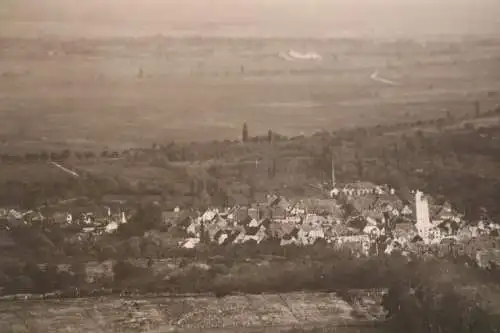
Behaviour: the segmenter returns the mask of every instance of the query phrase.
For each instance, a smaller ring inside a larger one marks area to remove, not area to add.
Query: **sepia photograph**
[[[496,333],[500,333],[500,0],[0,0],[0,333]]]

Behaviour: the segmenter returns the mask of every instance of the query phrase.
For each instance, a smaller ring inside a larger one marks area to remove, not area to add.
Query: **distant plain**
[[[0,47],[0,152],[66,148],[85,149],[118,149],[177,141],[239,139],[243,122],[247,122],[252,135],[266,133],[268,129],[290,136],[349,127],[365,126],[440,117],[450,113],[474,112],[474,100],[480,100],[482,109],[493,108],[500,100],[500,39],[467,39],[463,41],[436,41],[426,43],[408,40],[333,39],[196,38],[158,37],[63,41],[55,39],[1,39]],[[278,55],[290,50],[318,53],[322,60],[286,60]],[[394,86],[375,81],[371,77],[376,70],[381,77],[399,83]]]

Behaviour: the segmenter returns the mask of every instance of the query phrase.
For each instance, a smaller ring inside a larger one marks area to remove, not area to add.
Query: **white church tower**
[[[334,158],[332,155],[331,164],[331,176],[332,188],[335,188],[336,184],[335,169],[335,163]]]
[[[433,226],[430,220],[429,208],[429,204],[427,199],[423,193],[417,190],[415,193],[416,213],[416,226],[418,233],[425,243],[429,243],[433,240],[432,233]]]
[[[430,221],[428,200],[427,199],[422,192],[417,190],[415,193],[416,210],[417,226],[419,225],[426,226],[431,225]]]

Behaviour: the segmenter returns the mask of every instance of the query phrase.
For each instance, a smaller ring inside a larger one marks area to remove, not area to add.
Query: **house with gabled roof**
[[[225,218],[220,217],[222,216],[218,216],[210,223],[212,223],[216,224],[219,228],[224,229],[229,227],[230,225],[229,221]]]
[[[413,209],[412,209],[410,204],[409,203],[405,203],[403,206],[403,207],[400,212],[400,215],[407,218],[412,216],[413,214]]]
[[[271,209],[271,216],[273,220],[285,220],[287,217],[287,212],[283,207],[277,206],[273,206]]]
[[[226,230],[225,233],[227,236],[228,237],[224,237],[224,239],[221,245],[223,245],[223,246],[235,243],[235,241],[241,233],[241,230],[237,229],[232,229],[234,230]]]
[[[246,226],[246,228],[256,228],[260,227],[261,223],[256,219],[252,219]]]
[[[271,207],[277,204],[280,198],[279,196],[273,193],[274,194],[268,194],[266,197],[267,201],[267,206]]]
[[[287,212],[292,205],[290,201],[289,201],[285,198],[281,196],[279,196],[277,200],[275,200],[271,206],[274,207],[280,207]]]
[[[25,219],[30,222],[41,222],[45,220],[46,219],[44,215],[42,213],[35,211],[37,212],[32,212],[27,215],[25,215]]]
[[[460,227],[459,223],[458,223],[452,219],[447,219],[440,222],[438,222],[437,227],[440,228],[444,235],[456,235]]]
[[[349,219],[345,222],[345,226],[353,232],[360,233],[361,233],[364,228],[368,225],[368,221],[364,218],[360,216],[356,217],[354,217]]]
[[[199,237],[200,235],[201,225],[198,221],[193,219],[186,229],[185,229],[188,236],[191,237]]]
[[[418,235],[417,229],[413,223],[396,223],[392,232],[394,237],[397,238],[404,238],[408,240],[410,240],[414,238],[414,237]]]
[[[254,219],[252,219],[248,224],[244,226],[245,234],[248,235],[255,235],[261,227],[261,222]]]
[[[175,224],[178,227],[184,230],[190,226],[195,220],[195,219],[192,215],[187,212],[181,214]]]
[[[301,245],[300,240],[297,239],[299,238],[291,236],[293,237],[287,238],[282,238],[280,241],[280,246],[297,245]]]
[[[289,213],[292,215],[306,215],[307,213],[307,206],[302,199],[293,203],[292,203],[289,209]]]
[[[206,210],[201,216],[201,219],[205,222],[209,223],[215,220],[218,216],[218,210],[212,209],[208,209],[210,210]]]
[[[250,207],[247,212],[249,217],[252,219],[258,220],[260,218],[259,213],[259,209],[256,207]]]
[[[219,244],[220,245],[224,242],[228,235],[227,234],[225,230],[219,229],[218,228],[215,233],[211,239],[214,242]]]
[[[196,247],[200,242],[200,239],[198,238],[188,238],[182,242],[181,247],[188,249],[192,249]]]
[[[251,220],[249,217],[248,212],[248,208],[244,207],[239,207],[233,212],[234,216],[237,223],[241,225],[246,223]]]
[[[285,246],[294,244],[296,245],[300,245],[300,240],[298,239],[299,229],[298,227],[294,227],[292,228],[286,228],[288,229],[283,231],[287,232],[282,236],[280,240],[280,244],[281,246]]]
[[[243,219],[238,221],[237,225],[242,226],[246,226],[252,222],[252,220],[248,215]]]
[[[336,241],[337,246],[346,247],[347,247],[355,251],[358,251],[366,255],[368,255],[371,243],[370,238],[368,235],[354,235],[352,236],[342,236],[337,238],[337,243]]]
[[[258,207],[259,213],[258,215],[259,219],[264,219],[266,218],[271,219],[272,217],[272,209],[269,207],[265,205],[259,205]]]
[[[441,206],[435,206],[431,207],[431,220],[435,225],[440,224],[446,221],[454,221],[458,223],[461,219],[461,215],[453,211],[453,209],[450,203],[446,202]]]
[[[224,229],[219,228],[216,224],[205,224],[204,227],[204,229],[207,235],[210,242],[215,242],[216,240],[217,235],[220,235],[220,232]]]
[[[161,216],[163,224],[168,225],[172,225],[174,221],[178,219],[180,216],[180,212],[168,211],[163,211],[161,214]]]
[[[10,209],[7,214],[7,219],[12,219],[19,220],[23,219],[23,214],[20,212],[14,209]]]
[[[290,224],[279,223],[279,222],[274,221],[272,222],[271,222],[268,228],[269,233],[270,237],[274,238],[279,239],[283,238],[287,233],[287,228],[292,228],[294,227]]]
[[[311,245],[315,243],[318,239],[325,239],[325,234],[322,227],[318,226],[307,225],[303,225],[298,228],[299,229],[296,237],[301,245]]]

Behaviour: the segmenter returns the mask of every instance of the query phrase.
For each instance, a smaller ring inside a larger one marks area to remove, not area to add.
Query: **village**
[[[459,243],[481,236],[497,236],[500,229],[500,225],[486,219],[472,224],[464,220],[463,215],[455,211],[449,203],[439,204],[429,204],[430,199],[419,191],[412,191],[413,201],[407,201],[399,197],[395,190],[386,185],[380,186],[369,183],[350,183],[341,188],[333,188],[330,199],[308,199],[291,201],[276,194],[269,194],[267,202],[254,204],[250,207],[237,207],[222,209],[210,209],[196,217],[190,217],[176,220],[174,216],[181,216],[174,213],[171,220],[184,230],[188,238],[179,245],[190,249],[203,241],[222,245],[252,242],[258,244],[266,240],[276,240],[283,246],[292,244],[300,246],[312,245],[319,241],[325,242],[334,246],[352,246],[362,255],[388,254],[398,250],[405,253],[421,245],[427,246],[438,245],[448,241]]]
[[[247,205],[237,205],[233,207],[212,207],[202,211],[177,207],[161,213],[162,229],[167,230],[163,235],[167,237],[170,232],[183,235],[177,246],[181,248],[191,249],[203,244],[215,244],[222,246],[247,243],[260,244],[266,241],[274,241],[283,246],[291,245],[306,246],[321,242],[340,248],[348,247],[363,256],[389,254],[395,251],[405,254],[420,251],[424,248],[445,243],[464,243],[475,238],[485,236],[499,236],[500,226],[485,215],[480,221],[468,221],[447,202],[438,203],[431,197],[418,190],[397,190],[388,185],[378,185],[368,182],[336,183],[333,161],[331,181],[323,190],[323,197],[289,199],[277,193],[268,193],[262,201]],[[17,226],[26,227],[46,222],[63,226],[71,230],[67,237],[73,241],[81,241],[116,233],[120,227],[128,223],[135,213],[132,209],[120,204],[101,206],[94,204],[85,209],[62,211],[58,210],[32,211],[21,212],[14,209],[0,209],[0,224],[3,230],[2,239],[8,239],[8,232]]]

